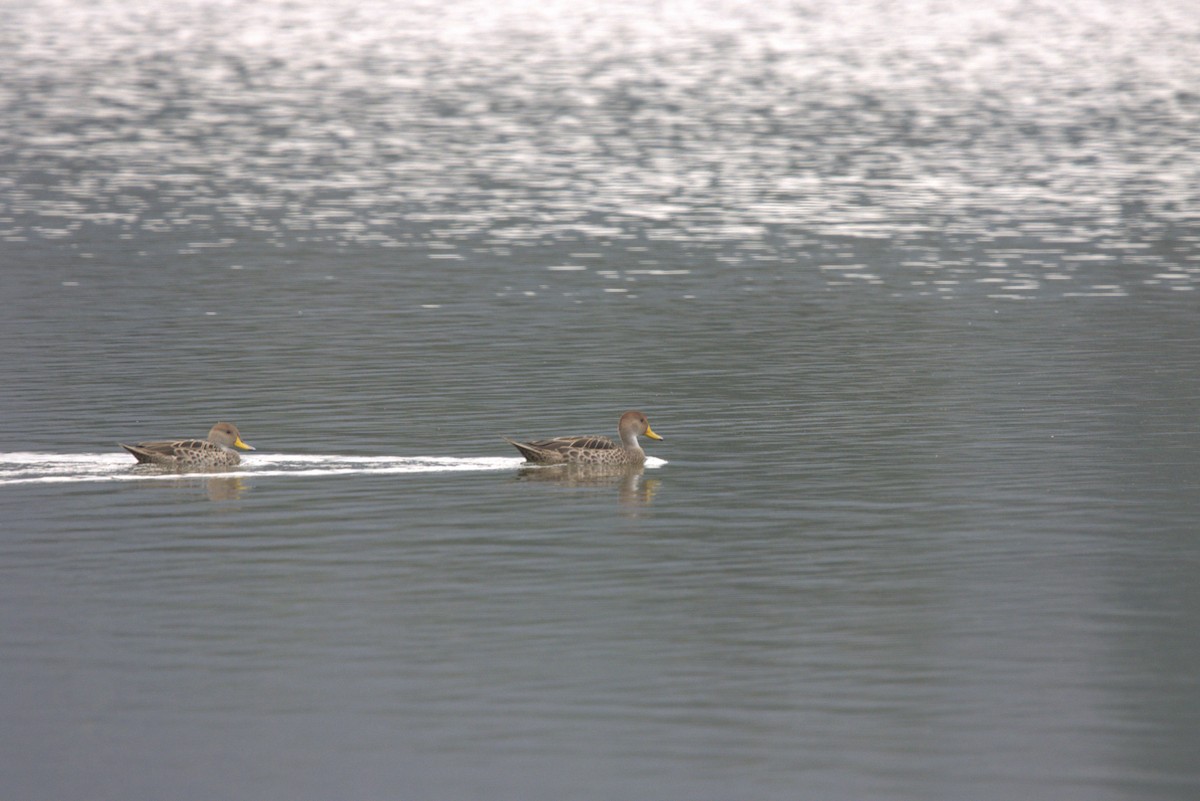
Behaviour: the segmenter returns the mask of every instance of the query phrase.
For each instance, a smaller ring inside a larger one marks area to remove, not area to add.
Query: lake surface
[[[30,0],[0,14],[0,797],[16,799],[747,799],[1195,799],[1200,792],[1200,16],[1191,0],[941,3],[904,2],[349,2],[178,3]],[[587,477],[526,470],[501,436],[611,433],[627,408],[643,409],[664,441],[644,443],[655,461],[639,474]],[[137,470],[116,442],[203,435],[216,420],[233,420],[256,450],[232,473],[178,476]]]

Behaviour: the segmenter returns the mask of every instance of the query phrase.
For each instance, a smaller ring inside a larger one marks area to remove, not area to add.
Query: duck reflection
[[[572,464],[522,466],[517,473],[517,480],[553,483],[566,487],[599,489],[616,488],[620,505],[629,508],[635,508],[649,505],[658,491],[662,480],[644,477],[644,466]]]
[[[194,489],[202,486],[210,501],[220,502],[240,499],[250,487],[241,476],[223,476],[211,473],[190,473],[171,470],[167,471],[150,465],[139,465],[132,468],[130,472],[161,476],[166,473],[179,477],[158,481],[146,482],[144,486],[178,489]]]
[[[238,500],[249,488],[242,478],[232,477],[223,477],[221,478],[209,478],[204,480],[205,489],[209,500],[216,502]]]
[[[162,482],[167,486],[184,489],[194,489],[198,486],[202,486],[210,502],[226,502],[240,499],[249,487],[242,478],[234,477],[218,477],[216,478],[182,478],[176,481]]]

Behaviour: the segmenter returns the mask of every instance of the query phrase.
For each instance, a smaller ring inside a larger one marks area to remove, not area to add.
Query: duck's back
[[[613,465],[640,464],[644,459],[644,453],[624,448],[609,437],[598,435],[569,436],[526,442],[509,441],[531,462],[545,464],[571,463],[578,464]]]
[[[231,466],[240,464],[240,458],[236,453],[217,444],[206,440],[180,440],[176,441],[158,441],[142,442],[135,445],[120,444],[140,462],[183,468],[196,467]]]
[[[619,445],[610,438],[602,435],[589,435],[587,436],[565,436],[530,442],[528,444],[540,449],[565,452],[575,450],[599,450],[597,451],[620,449]]]

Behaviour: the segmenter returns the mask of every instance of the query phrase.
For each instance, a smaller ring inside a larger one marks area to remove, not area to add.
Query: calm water
[[[1193,799],[1200,795],[1200,220],[1200,12],[1191,0],[939,3],[903,2],[319,2],[199,3],[30,0],[0,16],[0,797],[16,799],[799,799]],[[647,447],[660,460],[637,476],[563,478],[523,470],[501,436],[610,432],[625,408],[643,408],[665,441]],[[164,476],[135,471],[116,441],[201,435],[218,419],[234,420],[257,451],[228,476]]]

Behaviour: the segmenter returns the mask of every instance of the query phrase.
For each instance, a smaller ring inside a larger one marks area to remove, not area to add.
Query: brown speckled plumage
[[[645,415],[638,411],[628,411],[621,416],[618,427],[621,443],[604,436],[571,436],[524,442],[504,438],[524,455],[528,462],[540,464],[636,465],[642,465],[647,456],[638,443],[638,436],[644,435],[657,440],[663,439],[652,431]]]
[[[240,462],[240,455],[233,449],[254,450],[251,446],[242,441],[237,427],[230,423],[217,423],[210,431],[206,440],[147,441],[131,445],[118,443],[141,463],[148,463],[182,470],[237,466]]]

